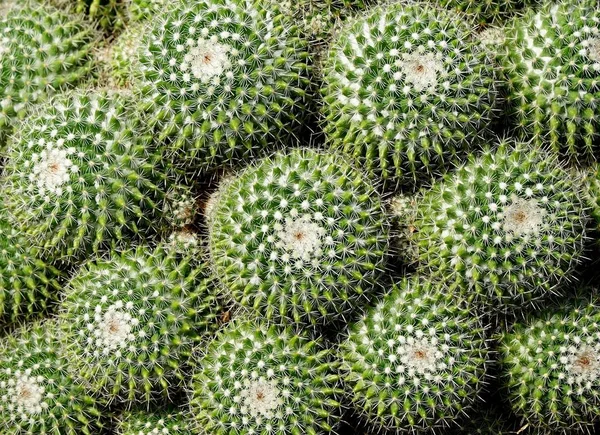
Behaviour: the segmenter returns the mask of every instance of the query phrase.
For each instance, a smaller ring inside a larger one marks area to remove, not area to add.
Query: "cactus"
[[[76,377],[90,387],[90,391],[108,403],[115,401],[128,407],[137,402],[147,403],[166,396],[183,383],[187,364],[193,344],[203,339],[216,329],[220,307],[205,265],[194,262],[187,256],[174,256],[163,246],[151,251],[144,247],[118,254],[114,253],[109,259],[91,262],[84,266],[70,282],[60,309],[61,337],[65,347],[65,354],[71,359]]]
[[[86,394],[83,388],[70,374],[68,369],[71,362],[59,352],[60,347],[56,337],[57,323],[48,319],[43,323],[35,322],[26,328],[22,328],[0,341],[0,425],[3,435],[21,435],[25,434],[48,435],[94,435],[102,425],[99,408],[95,400]]]
[[[533,6],[543,1],[540,0],[434,0],[435,2],[444,7],[453,9],[475,16],[478,22],[483,23],[492,23],[499,24],[512,15],[520,11],[525,6]]]
[[[202,433],[216,435],[268,433],[274,435],[292,435],[329,433],[335,429],[340,420],[341,408],[337,398],[339,394],[337,367],[331,350],[324,348],[320,340],[313,340],[297,334],[292,329],[238,319],[231,323],[209,345],[197,365],[200,369],[193,374],[191,401],[191,413]]]
[[[415,236],[419,249],[419,261],[422,272],[450,282],[487,309],[506,312],[528,307],[551,293],[559,293],[561,285],[574,277],[575,267],[581,261],[587,236],[585,228],[587,218],[582,198],[581,181],[561,166],[555,154],[527,144],[502,141],[495,149],[487,149],[478,157],[472,157],[454,173],[425,193],[418,205]]]
[[[445,428],[461,418],[464,412],[471,412],[486,382],[486,367],[490,359],[483,321],[463,301],[452,294],[444,284],[428,282],[419,276],[403,279],[399,284],[393,284],[389,293],[358,322],[350,326],[347,338],[341,344],[339,354],[342,376],[355,411],[378,432],[386,429],[393,433],[437,433],[437,428]]]
[[[524,139],[531,139],[534,144],[546,144],[571,160],[588,161],[596,158],[599,126],[596,108],[600,92],[600,33],[599,29],[600,11],[596,1],[565,2],[547,2],[537,11],[532,9],[522,17],[515,19],[507,26],[505,43],[498,53],[498,58],[506,77],[508,110],[516,135]]]
[[[215,271],[227,292],[238,304],[255,310],[266,319],[285,324],[291,322],[313,326],[321,326],[342,320],[356,308],[368,301],[384,266],[388,242],[388,225],[379,195],[362,174],[339,156],[306,149],[296,149],[286,153],[279,153],[248,168],[235,179],[227,181],[213,199],[208,218],[210,254]]]
[[[324,65],[323,112],[325,117],[324,128],[331,146],[355,157],[370,175],[379,176],[388,182],[412,186],[422,183],[446,168],[467,150],[475,147],[491,122],[496,105],[496,88],[494,67],[490,57],[474,38],[474,31],[466,17],[422,2],[410,3],[397,2],[371,9],[368,14],[347,22],[333,41]]]
[[[81,21],[74,17],[48,6],[43,7],[32,2],[25,2],[10,8],[6,14],[0,18],[0,68],[3,72],[0,76],[0,140],[4,141],[5,137],[10,133],[15,122],[25,117],[29,108],[35,103],[39,103],[59,91],[75,86],[82,82],[91,71],[91,59],[92,45],[95,38],[94,32]]]
[[[599,422],[600,408],[600,324],[599,305],[596,300],[577,299],[563,302],[558,306],[545,309],[514,325],[511,330],[501,336],[499,349],[502,374],[513,411],[532,429],[544,434],[561,433],[591,432],[595,423]]]
[[[162,217],[160,212],[173,179],[172,172],[162,165],[160,153],[154,146],[151,135],[145,131],[139,117],[131,111],[132,100],[127,92],[101,91],[97,93],[78,91],[57,97],[39,109],[36,115],[25,121],[9,149],[4,186],[5,201],[15,224],[43,248],[44,254],[51,258],[79,260],[133,235],[148,236],[159,226]]]
[[[151,19],[157,15],[165,12],[166,8],[170,6],[172,3],[166,0],[130,0],[128,8],[129,10],[129,16],[132,21],[146,21]]]
[[[162,411],[159,413],[151,413],[139,411],[128,412],[121,416],[116,435],[157,435],[161,434],[172,435],[194,435],[198,432],[193,432],[191,421],[187,413],[181,411],[177,412],[168,412]]]
[[[417,216],[417,204],[421,200],[424,190],[422,190],[414,194],[410,194],[400,193],[393,197],[389,205],[395,228],[394,235],[394,250],[397,257],[404,263],[408,265],[412,265],[418,262],[419,254],[418,246],[415,242],[415,233],[418,229],[415,224]]]
[[[192,171],[202,172],[223,164],[231,164],[256,155],[272,145],[291,139],[301,126],[301,122],[307,114],[308,42],[298,36],[300,32],[291,17],[283,15],[276,6],[267,7],[262,5],[262,0],[201,0],[190,6],[182,4],[157,20],[139,50],[139,69],[143,79],[140,85],[142,96],[142,107],[148,114],[148,124],[159,130],[159,139],[168,143],[172,161]]]
[[[43,0],[57,7],[80,15],[93,23],[106,32],[113,33],[123,28],[127,21],[127,3],[131,0]]]
[[[39,258],[37,250],[29,244],[28,240],[16,229],[11,226],[4,215],[4,210],[0,210],[0,325],[12,324],[39,313],[45,310],[51,302],[55,302],[58,298],[59,284],[58,279],[61,274],[57,269]]]

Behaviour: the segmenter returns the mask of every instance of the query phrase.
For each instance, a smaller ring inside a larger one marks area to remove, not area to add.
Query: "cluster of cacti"
[[[600,427],[600,320],[598,257],[600,246],[600,134],[600,2],[593,0],[0,0],[0,435],[452,435],[561,435],[597,432]]]
[[[364,16],[360,16],[343,27],[332,43],[324,65],[323,109],[325,118],[324,128],[331,146],[349,153],[370,173],[396,183],[413,184],[426,180],[464,156],[464,151],[476,148],[492,119],[496,105],[495,71],[491,59],[474,38],[474,27],[464,16],[420,2],[408,5],[399,2],[387,6],[377,7]]]

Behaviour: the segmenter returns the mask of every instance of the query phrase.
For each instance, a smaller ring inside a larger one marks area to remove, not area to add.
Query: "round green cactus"
[[[0,325],[11,324],[44,311],[52,301],[57,301],[60,287],[58,280],[61,274],[56,268],[39,258],[37,249],[29,244],[27,238],[11,225],[4,215],[4,210],[0,210]]]
[[[280,12],[277,6],[266,7],[259,0],[255,2],[236,0],[200,0],[189,6],[181,4],[156,21],[139,50],[139,69],[143,78],[141,83],[142,107],[148,114],[148,124],[158,129],[160,139],[169,144],[171,160],[189,169],[201,172],[223,164],[230,164],[252,156],[275,144],[292,138],[301,126],[301,122],[307,114],[308,58],[308,45],[291,17]]]
[[[543,1],[539,0],[433,0],[438,4],[447,8],[450,8],[475,16],[478,21],[484,23],[499,23],[514,13],[519,12],[525,6],[532,6]]]
[[[191,405],[191,413],[203,433],[217,435],[246,434],[296,435],[329,433],[335,429],[340,420],[341,406],[337,399],[339,395],[337,365],[331,350],[324,348],[320,340],[312,340],[297,334],[291,329],[247,321],[235,320],[211,342],[198,363],[199,370],[193,375]]]
[[[368,14],[347,22],[332,43],[324,65],[323,111],[325,116],[324,128],[331,146],[355,157],[369,174],[377,175],[390,182],[412,185],[427,181],[455,161],[465,150],[474,148],[490,124],[496,105],[496,83],[494,67],[490,57],[475,39],[473,27],[464,16],[422,2],[410,3],[396,2],[372,9]]]
[[[490,360],[484,325],[482,321],[464,301],[452,294],[444,284],[429,282],[421,277],[412,277],[393,285],[390,292],[358,322],[350,326],[347,339],[342,342],[339,353],[342,376],[356,412],[377,431],[386,429],[394,433],[436,432],[438,428],[448,427],[474,407],[486,382],[486,367]]]
[[[0,76],[0,132],[3,136],[9,133],[17,119],[23,119],[31,105],[47,99],[50,95],[78,84],[83,81],[92,69],[92,48],[95,37],[93,30],[75,17],[48,6],[43,7],[32,2],[25,2],[18,6],[13,6],[0,20],[0,68],[3,72]]]
[[[144,411],[127,412],[121,416],[116,434],[121,435],[194,435],[198,433],[192,430],[192,423],[190,417],[184,411],[174,412],[149,413]]]
[[[90,391],[109,402],[115,400],[129,406],[137,402],[146,403],[167,395],[184,381],[186,366],[194,343],[216,330],[220,308],[206,266],[185,256],[177,256],[163,246],[159,246],[153,252],[144,247],[114,255],[106,260],[97,260],[84,266],[69,283],[59,316],[61,323],[61,337],[77,378],[89,385]]]
[[[600,419],[600,305],[595,301],[579,299],[575,301],[567,301],[556,307],[549,308],[514,325],[510,331],[502,335],[499,350],[503,377],[513,411],[527,424],[538,433],[574,433],[578,430],[589,432]]]
[[[267,319],[286,324],[293,323],[320,326],[342,320],[354,309],[366,303],[381,276],[388,245],[388,225],[379,194],[361,173],[339,156],[306,149],[296,149],[286,153],[279,153],[248,168],[235,179],[228,181],[216,194],[208,216],[210,254],[215,271],[227,292],[238,304],[255,310]]]
[[[597,102],[600,96],[600,10],[596,2],[589,1],[577,2],[546,2],[539,11],[531,10],[522,17],[515,19],[507,26],[505,43],[498,55],[506,81],[508,110],[517,135],[531,140],[536,144],[548,144],[554,149],[572,160],[585,161],[598,157],[599,124],[597,113]]]
[[[131,109],[131,99],[127,92],[101,92],[76,91],[53,99],[39,109],[37,113],[23,123],[8,151],[3,190],[7,207],[12,214],[13,224],[24,231],[50,257],[80,259],[132,235],[149,236],[162,218],[163,203],[173,180],[170,172],[162,164],[160,153],[154,146],[151,135],[145,131],[140,119]]]
[[[573,278],[576,265],[583,260],[587,218],[581,192],[581,181],[562,166],[555,154],[527,144],[503,141],[495,148],[487,149],[478,157],[472,157],[453,174],[427,191],[418,205],[415,239],[419,247],[419,264],[424,274],[431,274],[450,283],[489,309],[501,311],[524,308],[551,293],[560,291],[558,287]]]
[[[22,435],[26,434],[47,435],[91,435],[96,434],[102,425],[99,408],[95,400],[86,394],[83,388],[70,374],[68,370],[71,362],[60,353],[60,346],[55,334],[57,326],[53,320],[42,323],[35,323],[19,330],[0,341],[0,425],[3,435]]]

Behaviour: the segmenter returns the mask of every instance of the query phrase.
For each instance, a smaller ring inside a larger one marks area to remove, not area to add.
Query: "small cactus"
[[[338,400],[339,393],[337,367],[332,351],[325,348],[320,340],[312,340],[297,334],[292,329],[238,319],[231,323],[210,344],[197,363],[199,370],[194,373],[192,384],[191,413],[203,433],[214,435],[247,434],[295,435],[329,433],[335,429],[341,418],[341,406]]]
[[[262,0],[251,1],[235,0],[199,0],[190,6],[183,2],[155,21],[139,50],[139,70],[143,78],[140,87],[142,95],[142,106],[148,115],[148,123],[159,130],[158,138],[168,143],[172,160],[190,170],[202,172],[223,164],[232,164],[246,158],[254,156],[265,148],[292,138],[306,115],[308,76],[308,47],[291,17],[283,14],[276,5],[262,6]]]
[[[149,236],[162,218],[161,213],[170,182],[175,182],[161,162],[160,152],[153,145],[152,136],[144,132],[140,118],[131,111],[131,98],[128,93],[103,91],[96,93],[85,91],[75,91],[56,98],[40,107],[36,115],[26,120],[9,148],[5,172],[4,190],[6,205],[12,215],[13,225],[23,230],[48,257],[73,260],[80,260],[91,253],[99,251],[132,235]]]
[[[0,70],[4,73],[0,74],[0,136],[10,134],[13,126],[18,119],[23,119],[32,105],[45,100],[50,96],[62,90],[73,87],[83,82],[92,70],[92,48],[96,35],[85,23],[75,17],[51,7],[25,1],[21,4],[15,4],[4,16],[0,17]]]
[[[61,338],[78,379],[88,385],[93,393],[109,403],[113,401],[123,402],[127,408],[138,402],[146,403],[167,395],[184,381],[185,369],[193,344],[217,329],[220,310],[206,266],[184,256],[176,256],[162,245],[151,251],[144,247],[119,254],[115,253],[107,260],[97,260],[84,266],[70,282],[60,309]]]
[[[369,174],[380,176],[386,181],[411,186],[420,184],[455,163],[464,151],[474,148],[488,128],[494,114],[497,93],[494,66],[490,57],[475,39],[473,27],[464,16],[421,2],[396,2],[373,8],[367,14],[346,22],[332,43],[324,65],[323,111],[325,132],[332,147],[343,151],[356,158]]]
[[[388,242],[388,225],[379,195],[361,173],[339,156],[306,149],[297,149],[286,153],[279,153],[248,168],[236,178],[228,181],[213,197],[208,217],[210,254],[215,271],[228,295],[241,305],[255,310],[266,319],[285,324],[290,322],[312,326],[321,326],[342,320],[354,310],[368,301],[384,268]]]
[[[580,300],[568,301],[529,316],[523,321],[517,323],[506,333],[502,334],[499,349],[502,374],[513,411],[522,419],[524,424],[542,434],[591,432],[594,424],[600,420],[600,306],[596,300]]]
[[[517,135],[525,139],[531,139],[534,144],[549,144],[554,151],[559,152],[572,160],[587,161],[597,158],[600,125],[597,114],[597,101],[600,97],[600,11],[596,1],[575,1],[547,2],[538,10],[530,10],[524,16],[513,19],[506,28],[506,37],[504,45],[498,52],[498,58],[506,78],[508,110]]]
[[[86,394],[83,388],[70,373],[69,367],[72,362],[61,354],[59,343],[56,337],[57,325],[55,321],[48,320],[42,323],[33,323],[2,339],[0,343],[0,426],[2,435],[22,435],[26,434],[45,435],[95,435],[102,426],[99,407],[94,399]]]
[[[587,221],[580,180],[567,171],[558,161],[556,154],[526,144],[503,141],[495,148],[488,148],[479,157],[472,157],[453,174],[427,191],[418,205],[415,236],[419,249],[419,263],[423,274],[431,274],[453,285],[490,310],[509,311],[527,307],[552,293],[560,292],[559,286],[574,278],[575,268],[583,259]]]
[[[171,412],[149,413],[144,411],[126,412],[121,416],[118,427],[115,435],[196,435],[198,432],[192,431],[192,423],[189,415],[183,411],[175,412]]]
[[[393,285],[389,293],[358,322],[350,326],[347,339],[340,346],[341,372],[355,411],[373,427],[375,434],[385,429],[393,433],[437,433],[437,429],[456,425],[464,413],[472,412],[486,381],[486,367],[490,359],[483,321],[463,301],[452,294],[444,284],[433,284],[420,277],[411,277]]]

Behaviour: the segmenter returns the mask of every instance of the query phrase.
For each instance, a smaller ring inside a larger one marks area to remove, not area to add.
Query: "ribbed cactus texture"
[[[0,325],[10,324],[40,313],[46,309],[51,303],[57,301],[60,287],[58,280],[60,273],[56,268],[41,259],[36,248],[31,246],[26,237],[17,229],[10,225],[5,215],[5,211],[0,207]]]
[[[284,15],[276,5],[260,1],[232,0],[201,0],[189,5],[182,3],[160,19],[153,21],[153,26],[139,50],[143,100],[142,105],[148,114],[148,123],[159,129],[158,137],[168,143],[174,162],[202,172],[222,164],[230,164],[255,155],[264,148],[290,140],[307,114],[308,58],[308,42],[299,37],[300,31],[291,16]]]
[[[423,273],[432,274],[463,291],[465,295],[493,310],[506,311],[523,308],[553,293],[561,292],[559,286],[574,278],[575,268],[583,259],[587,217],[581,189],[582,182],[559,163],[556,155],[529,144],[503,141],[487,149],[478,157],[472,157],[455,172],[426,192],[418,205],[415,237],[419,247],[419,259]]]
[[[498,55],[506,80],[509,111],[517,134],[538,144],[548,144],[555,150],[574,160],[589,160],[598,156],[597,142],[600,136],[597,112],[597,102],[600,97],[600,9],[595,1],[581,1],[547,2],[538,10],[530,10],[522,17],[514,20],[507,26],[505,43]]]
[[[386,429],[392,433],[433,433],[449,426],[457,427],[462,417],[471,413],[486,382],[486,366],[491,360],[483,322],[464,301],[452,294],[444,283],[433,284],[420,277],[412,277],[393,285],[389,293],[365,314],[361,320],[350,326],[347,339],[342,342],[339,355],[343,380],[350,395],[354,410],[372,426],[374,434]]]
[[[55,98],[37,110],[35,115],[23,122],[8,151],[3,190],[7,207],[13,216],[13,225],[20,229],[51,258],[68,257],[79,259],[133,235],[145,236],[151,234],[160,222],[162,206],[169,185],[174,182],[162,164],[160,155],[140,119],[131,109],[129,93],[74,91]]]
[[[0,96],[0,132],[3,136],[9,133],[17,120],[25,117],[32,104],[45,100],[51,95],[81,83],[91,71],[91,53],[95,35],[92,29],[80,19],[48,6],[42,6],[32,1],[20,4],[16,3],[5,15],[0,17]]]
[[[197,421],[197,428],[203,433],[217,435],[244,434],[297,435],[330,433],[335,430],[341,416],[341,406],[338,400],[339,394],[337,364],[332,351],[323,347],[322,341],[310,339],[288,328],[280,328],[253,321],[236,320],[217,336],[198,361],[199,370],[194,374],[192,383],[191,414]]]
[[[512,329],[502,335],[499,349],[502,374],[513,411],[537,433],[575,433],[592,431],[594,424],[598,422],[600,413],[600,304],[595,299],[570,301],[531,315],[525,320],[514,325]]]
[[[197,432],[192,430],[192,421],[189,415],[183,411],[177,412],[172,412],[150,413],[143,411],[136,411],[127,413],[121,416],[116,435],[197,435]]]
[[[56,332],[58,328],[56,322],[48,320],[43,323],[33,323],[2,339],[0,343],[0,426],[2,435],[22,435],[26,434],[47,435],[96,435],[101,427],[100,410],[94,399],[86,394],[83,388],[70,373],[69,368],[71,362],[61,354]]]
[[[412,185],[426,181],[462,156],[462,152],[476,147],[494,114],[497,94],[494,69],[490,58],[474,38],[474,27],[465,16],[424,3],[395,2],[371,9],[367,14],[346,22],[332,43],[324,64],[323,110],[325,118],[324,128],[331,146],[355,157],[370,175],[379,176],[390,182]]]
[[[541,0],[432,0],[442,6],[469,14],[475,16],[478,22],[483,23],[499,23],[508,18],[510,16],[522,12],[524,6],[533,6],[543,1]]]
[[[69,284],[60,312],[62,342],[78,379],[85,382],[93,393],[107,402],[117,401],[128,407],[138,402],[147,404],[156,398],[169,396],[175,387],[182,385],[185,379],[187,362],[194,344],[216,330],[220,307],[206,266],[191,261],[189,257],[176,256],[160,245],[154,251],[144,247],[111,256],[107,260],[100,259],[83,266]]]
[[[259,315],[276,322],[321,326],[343,320],[355,309],[366,304],[382,276],[387,250],[388,226],[381,200],[377,192],[364,176],[341,156],[307,149],[297,149],[276,154],[249,167],[219,190],[208,217],[210,254],[215,271],[228,295],[241,306],[254,309]]]

